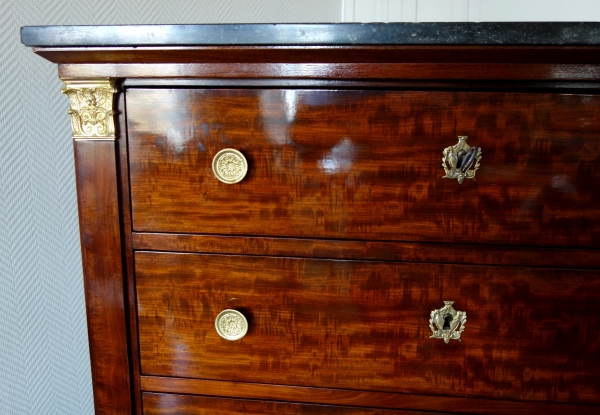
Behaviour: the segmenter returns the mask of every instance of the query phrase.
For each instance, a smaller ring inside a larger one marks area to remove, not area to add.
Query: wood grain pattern
[[[276,62],[291,63],[433,63],[496,63],[500,61],[507,63],[585,64],[600,63],[599,48],[595,46],[533,46],[452,46],[444,45],[396,46],[337,46],[198,46],[180,47],[174,46],[152,47],[58,47],[34,48],[35,53],[52,62],[61,64],[142,63],[268,63]]]
[[[505,267],[393,263],[258,257],[152,253],[137,252],[136,261],[140,348],[142,375],[151,375],[350,389],[583,403],[599,402],[600,392],[600,304],[595,293],[600,289],[599,272]],[[430,339],[429,316],[431,310],[442,307],[445,300],[455,300],[455,308],[467,312],[468,320],[462,342]],[[221,339],[214,330],[214,319],[220,311],[227,308],[242,310],[250,321],[250,329],[246,337],[234,343]]]
[[[89,64],[66,63],[59,65],[59,76],[63,79],[108,77],[131,78],[185,78],[189,77],[204,78],[278,78],[337,79],[382,79],[421,80],[425,79],[442,80],[517,80],[540,81],[546,80],[555,81],[597,81],[600,77],[600,67],[595,64],[560,64],[550,63],[546,64],[478,63],[298,63],[153,63],[123,63]]]
[[[130,193],[129,184],[126,124],[124,116],[117,117],[116,132],[119,139],[115,140],[117,157],[118,179],[120,202],[120,224],[122,231],[122,248],[123,265],[126,277],[124,295],[127,313],[128,335],[128,345],[130,364],[132,414],[142,415],[142,402],[140,384],[139,360],[136,300],[134,261],[133,257],[131,212],[129,195]],[[125,94],[117,94],[117,114],[125,114]]]
[[[95,410],[97,415],[132,414],[132,402],[130,382],[127,329],[125,305],[124,274],[123,270],[116,155],[114,141],[80,141],[75,143],[76,173],[86,306]]]
[[[560,404],[539,402],[469,398],[454,396],[439,396],[427,395],[319,388],[234,382],[148,376],[141,376],[142,387],[145,391],[199,395],[208,394],[215,396],[254,399],[264,399],[280,401],[361,407],[372,407],[424,411],[433,411],[484,415],[565,415],[569,414],[578,415],[596,415],[600,407],[589,405]]]
[[[389,415],[393,414],[404,415],[423,415],[423,412],[374,409],[323,405],[312,405],[265,401],[217,398],[213,397],[165,394],[143,393],[144,415],[237,415],[266,415],[270,414],[279,415],[313,414],[350,415]]]
[[[297,79],[293,78],[271,79],[248,78],[244,79],[218,78],[136,78],[124,80],[124,88],[228,88],[309,89],[345,90],[352,89],[420,90],[469,91],[514,91],[571,93],[594,93],[600,90],[600,82],[548,81],[521,81],[517,80],[499,81],[489,81],[461,80],[457,81],[441,80],[342,80],[320,79]]]
[[[600,154],[597,150],[600,127],[600,98],[594,95],[452,92],[273,90],[130,89],[128,99],[133,224],[136,231],[393,240],[593,247],[600,247],[600,199],[593,186],[600,181]],[[456,143],[458,135],[470,135],[469,144],[483,148],[483,159],[475,181],[468,180],[461,186],[455,180],[443,179],[442,149]],[[248,176],[238,185],[218,183],[211,170],[212,157],[224,147],[233,147],[243,152],[251,165]]]
[[[584,269],[600,268],[600,251],[589,249],[568,249],[512,246],[484,245],[473,246],[468,244],[418,243],[339,240],[325,240],[308,238],[262,237],[188,234],[146,233],[132,232],[133,249],[142,250],[165,251],[197,253],[217,253],[251,255],[285,256],[339,259],[363,259],[388,261],[454,263],[489,265],[508,265]]]

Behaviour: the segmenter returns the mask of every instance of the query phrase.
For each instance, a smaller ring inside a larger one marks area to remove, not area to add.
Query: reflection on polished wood
[[[528,268],[375,262],[137,252],[135,256],[136,264],[141,367],[143,375],[151,375],[350,389],[583,403],[596,402],[600,397],[595,387],[600,373],[600,341],[595,334],[600,330],[600,305],[595,294],[600,288],[600,280],[596,271],[557,270]],[[451,298],[469,315],[469,323],[461,342],[444,343],[430,338],[429,318],[431,310]],[[242,340],[232,342],[221,339],[214,329],[214,319],[223,308],[234,308],[243,312],[250,323],[248,333]]]
[[[225,397],[255,399],[267,399],[273,401],[282,401],[357,407],[372,407],[424,411],[456,412],[461,414],[494,415],[538,415],[542,413],[546,415],[563,415],[567,414],[588,415],[596,415],[598,407],[589,405],[555,404],[539,402],[471,398],[463,398],[455,396],[442,396],[332,389],[328,388],[317,388],[277,385],[277,387],[262,384],[207,380],[148,376],[141,376],[141,384],[143,391],[195,395],[202,395],[209,391],[214,395]],[[169,403],[165,405],[169,408],[176,405],[177,396]]]
[[[507,265],[587,269],[600,267],[600,256],[598,250],[588,249],[568,250],[557,248],[529,247],[494,245],[479,245],[476,250],[470,244],[419,243],[343,240],[326,240],[307,238],[263,237],[185,234],[143,233],[133,232],[133,248],[139,250],[235,254],[303,257],[338,259],[363,259],[388,261],[423,262]]]
[[[117,166],[114,141],[75,141],[75,154],[77,189],[79,197],[79,221],[81,236],[82,259],[84,270],[84,281],[90,349],[91,370],[93,378],[95,408],[98,414],[109,414],[114,413],[127,415],[132,413],[131,395],[122,391],[129,391],[131,386],[130,380],[126,313],[125,309],[126,299],[123,292],[124,278],[123,264],[121,258],[121,233],[119,217]]]
[[[108,64],[205,63],[222,63],[237,64],[241,62],[250,63],[328,63],[332,64],[347,63],[450,63],[458,64],[489,63],[496,64],[500,60],[513,64],[534,63],[539,66],[562,64],[587,64],[600,63],[596,46],[571,46],[567,47],[547,46],[536,47],[524,46],[499,46],[495,47],[454,45],[454,46],[429,45],[413,46],[382,46],[378,45],[330,46],[319,46],[189,46],[151,47],[147,46],[135,47],[113,47],[109,49],[100,47],[86,47],[36,48],[35,53],[54,63],[63,64]]]
[[[339,406],[298,404],[253,400],[227,399],[211,397],[198,396],[143,393],[144,415],[170,415],[174,414],[191,415],[274,415],[316,414],[345,415],[419,415],[423,412],[359,408],[355,408]]]
[[[600,153],[594,150],[600,128],[600,97],[591,95],[499,93],[281,90],[134,89],[128,92],[128,105],[133,223],[135,231],[258,235],[335,238],[593,247],[600,247],[600,203],[592,184],[600,182]],[[486,161],[478,171],[478,180],[459,185],[442,177],[441,150],[458,135],[467,135],[486,151]],[[217,182],[211,171],[212,158],[225,145],[240,149],[249,161],[249,173],[243,181],[232,187]]]
[[[114,76],[122,78],[213,78],[266,79],[270,78],[291,79],[295,78],[316,79],[373,79],[378,80],[391,79],[414,80],[513,80],[536,81],[548,80],[555,81],[597,81],[600,77],[600,69],[598,65],[580,64],[516,64],[500,63],[488,64],[438,63],[434,64],[394,63],[379,63],[325,64],[321,63],[283,64],[266,63],[258,64],[247,63],[225,64],[198,64],[194,63],[180,64],[156,63],[140,64],[134,63],[130,64],[117,63],[92,65],[80,64],[59,64],[59,76],[64,79],[82,77],[101,77]]]

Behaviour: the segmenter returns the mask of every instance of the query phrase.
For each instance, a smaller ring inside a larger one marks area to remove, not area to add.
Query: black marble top
[[[600,45],[600,22],[487,22],[483,23],[377,23],[360,24],[354,23],[330,24],[229,24],[207,25],[139,25],[117,26],[29,26],[21,28],[21,40],[27,46],[50,47],[83,46],[150,46],[175,45],[413,45]]]

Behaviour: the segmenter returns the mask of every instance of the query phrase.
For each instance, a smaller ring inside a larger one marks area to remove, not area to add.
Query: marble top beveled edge
[[[139,46],[180,45],[184,46],[201,45],[390,45],[511,45],[534,46],[572,45],[585,46],[600,45],[600,22],[485,22],[481,23],[453,22],[449,23],[375,23],[303,24],[220,24],[198,25],[137,25],[93,26],[26,26],[21,28],[21,40],[26,46],[37,47]]]

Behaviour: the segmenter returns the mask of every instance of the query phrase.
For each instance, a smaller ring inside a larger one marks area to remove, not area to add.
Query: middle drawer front
[[[141,364],[142,375],[168,376],[352,389],[461,395],[551,401],[600,402],[600,304],[597,300],[600,284],[599,272],[502,267],[306,259],[137,252],[135,256]],[[444,306],[444,301],[453,301],[455,310],[466,312],[468,319],[460,341],[431,338],[430,313]],[[236,309],[246,316],[250,327],[246,336],[236,341],[223,340],[215,330],[215,318],[223,309]]]

